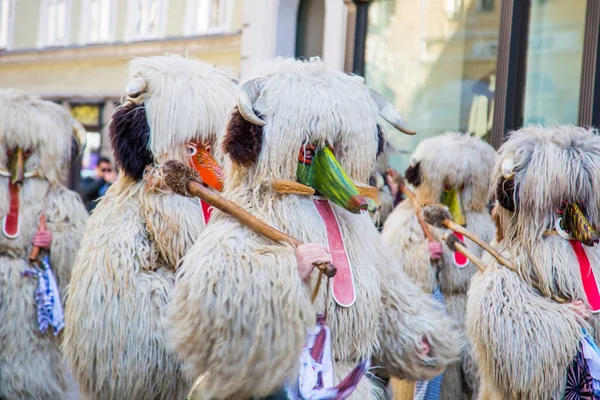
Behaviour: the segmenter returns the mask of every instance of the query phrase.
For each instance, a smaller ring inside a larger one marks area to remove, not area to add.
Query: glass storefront
[[[495,84],[496,59],[500,20],[500,1],[488,0],[376,0],[370,5],[365,60],[365,76],[368,85],[390,99],[399,111],[417,132],[417,136],[411,137],[402,134],[388,127],[388,140],[398,151],[390,157],[390,164],[401,172],[406,168],[410,155],[420,140],[449,131],[463,131],[482,137],[488,135],[492,127]]]
[[[535,124],[549,125],[560,124],[577,124],[581,74],[586,4],[586,0],[562,0],[544,1],[536,0],[531,3],[527,52],[527,68],[525,94],[524,125]]]

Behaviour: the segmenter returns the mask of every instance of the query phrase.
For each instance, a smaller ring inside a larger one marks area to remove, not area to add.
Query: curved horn
[[[238,108],[243,118],[248,121],[255,125],[264,126],[265,122],[256,115],[253,108],[253,103],[257,98],[260,93],[255,81],[252,80],[245,83],[241,86],[240,91],[238,102]]]
[[[414,135],[416,132],[410,128],[402,117],[390,102],[386,99],[380,94],[374,90],[369,88],[370,95],[378,107],[380,116],[393,126],[398,130],[406,134],[410,135]]]
[[[134,99],[140,96],[147,88],[147,83],[142,77],[138,77],[131,80],[127,85],[125,90],[128,97]]]
[[[501,166],[501,170],[502,174],[505,179],[510,180],[514,178],[515,174],[514,170],[515,166],[514,160],[512,155],[508,155],[502,162]]]

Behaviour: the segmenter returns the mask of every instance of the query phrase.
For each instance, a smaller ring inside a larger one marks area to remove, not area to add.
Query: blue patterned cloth
[[[441,374],[431,380],[427,381],[420,381],[416,383],[415,387],[414,396],[414,400],[440,400],[442,382],[443,378],[443,374]],[[438,286],[433,293],[432,296],[440,305],[439,309],[445,310],[444,301],[444,297]]]
[[[58,335],[64,326],[64,315],[60,298],[60,294],[56,280],[49,262],[49,256],[45,255],[42,260],[40,269],[36,268],[28,269],[24,272],[24,275],[37,277],[38,283],[35,293],[35,297],[37,304],[37,316],[40,333],[45,333],[48,327],[52,325],[54,335]]]

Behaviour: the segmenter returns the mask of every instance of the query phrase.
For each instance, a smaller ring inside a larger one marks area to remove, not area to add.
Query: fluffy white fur
[[[313,306],[308,298],[318,276],[314,272],[309,285],[303,284],[298,275],[294,249],[271,242],[257,235],[228,216],[218,213],[183,260],[170,310],[171,336],[192,377],[205,374],[203,388],[206,398],[225,399],[268,395],[297,373],[301,350],[306,338],[306,328],[314,324],[316,313],[328,307],[328,322],[333,335],[333,354],[337,379],[343,377],[360,359],[374,357],[376,368],[386,368],[392,375],[417,379],[433,377],[458,356],[459,342],[449,320],[435,308],[433,301],[413,284],[402,271],[402,266],[382,242],[368,215],[355,215],[333,205],[341,227],[356,282],[356,303],[349,308],[341,308],[330,298],[326,300],[324,284]],[[253,107],[266,122],[261,152],[257,163],[248,168],[226,161],[226,196],[263,220],[305,242],[327,243],[325,229],[310,197],[297,195],[279,195],[270,188],[270,179],[295,180],[298,152],[303,143],[331,144],[339,161],[352,180],[366,184],[374,169],[377,144],[377,109],[361,78],[327,70],[320,60],[314,59],[309,62],[281,59],[264,65],[254,78],[262,91]],[[374,399],[375,387],[369,379],[364,378],[352,399]],[[432,345],[431,357],[419,358],[416,351],[423,335]]]
[[[420,204],[438,203],[445,183],[455,187],[464,187],[462,191],[467,228],[485,241],[490,242],[494,235],[495,228],[487,209],[485,200],[496,155],[495,150],[481,139],[458,133],[446,133],[446,134],[424,140],[420,143],[411,159],[411,164],[420,163],[421,183],[415,190]],[[453,317],[463,333],[467,296],[470,280],[477,269],[472,263],[461,269],[454,265],[452,252],[445,246],[442,259],[438,261],[431,261],[427,240],[419,223],[412,203],[407,199],[398,206],[387,220],[382,231],[382,238],[392,249],[397,258],[404,261],[405,269],[410,278],[428,293],[432,293],[438,285],[444,296],[446,312]],[[478,373],[468,345],[463,351],[461,361],[453,364],[447,369],[443,381],[441,399],[466,399],[478,394]],[[472,242],[466,239],[466,245],[473,254],[481,256],[482,250]],[[441,242],[442,230],[431,227],[432,232]]]
[[[137,182],[126,176],[121,176],[98,205],[90,219],[75,266],[66,309],[67,318],[71,321],[65,332],[65,352],[85,399],[181,399],[186,394],[190,382],[182,375],[180,362],[167,342],[165,316],[180,259],[204,229],[201,209],[198,200],[180,197],[166,190],[148,188],[145,181]],[[135,59],[131,65],[131,75],[146,79],[149,91],[143,94],[150,131],[150,144],[155,160],[177,159],[187,162],[186,142],[201,139],[208,142],[214,142],[235,102],[235,85],[227,75],[215,68],[199,61],[173,56]]]
[[[27,259],[32,247],[31,242],[37,230],[40,216],[45,213],[47,220],[47,228],[53,235],[50,254],[50,260],[62,294],[70,279],[71,269],[79,243],[84,230],[87,213],[77,194],[68,190],[59,183],[70,159],[73,128],[68,112],[62,107],[29,94],[14,90],[0,90],[0,166],[8,170],[6,151],[17,146],[33,151],[25,166],[26,171],[37,171],[38,177],[26,179],[20,192],[21,229],[19,238],[9,239],[0,233],[0,326],[0,398],[13,399],[64,399],[66,395],[66,374],[59,346],[61,336],[54,337],[51,327],[44,335],[39,332],[37,320],[37,307],[34,294],[38,279],[20,275],[31,266]],[[9,210],[8,178],[0,176],[0,221]]]
[[[499,206],[498,212],[499,248],[518,267],[521,277],[487,258],[488,268],[483,274],[477,273],[473,279],[468,295],[467,318],[468,335],[473,344],[481,375],[480,397],[486,399],[561,399],[564,391],[566,370],[576,353],[581,333],[581,323],[566,304],[559,304],[547,298],[553,294],[572,300],[581,299],[585,301],[577,259],[568,241],[558,236],[544,236],[545,231],[553,228],[562,201],[582,200],[586,215],[592,226],[599,227],[598,211],[600,207],[600,140],[596,131],[568,126],[551,128],[529,127],[513,133],[499,151],[500,156],[493,173],[494,190],[501,181],[501,162],[508,156],[514,157],[517,188],[514,195],[520,202],[514,213]],[[598,342],[599,314],[593,314],[589,323]],[[594,271],[600,277],[600,258],[597,251],[591,260]],[[533,289],[529,283],[534,276],[540,280],[543,295]]]

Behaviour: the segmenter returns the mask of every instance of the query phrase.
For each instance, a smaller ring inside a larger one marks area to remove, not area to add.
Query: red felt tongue
[[[18,186],[14,185],[9,181],[9,189],[10,203],[9,210],[8,214],[4,217],[2,231],[5,236],[12,239],[18,237],[20,232],[20,221],[19,206],[20,202],[19,193],[20,190]]]
[[[213,206],[200,199],[200,202],[202,210],[204,221],[205,226],[207,225],[210,219],[213,210]]]
[[[453,259],[455,266],[459,268],[463,268],[467,266],[469,261],[467,257],[461,253],[457,251],[453,253]],[[455,232],[454,234],[459,240],[464,246],[465,244],[464,235]]]
[[[332,258],[332,264],[336,267],[337,272],[334,278],[332,278],[333,297],[337,304],[343,307],[349,307],[355,303],[355,289],[352,270],[346,251],[338,220],[328,200],[312,200],[325,225],[327,234],[328,245]]]
[[[573,240],[569,240],[577,257],[580,269],[580,272],[583,286],[591,312],[596,312],[600,311],[600,290],[588,256],[583,245],[579,241]]]

